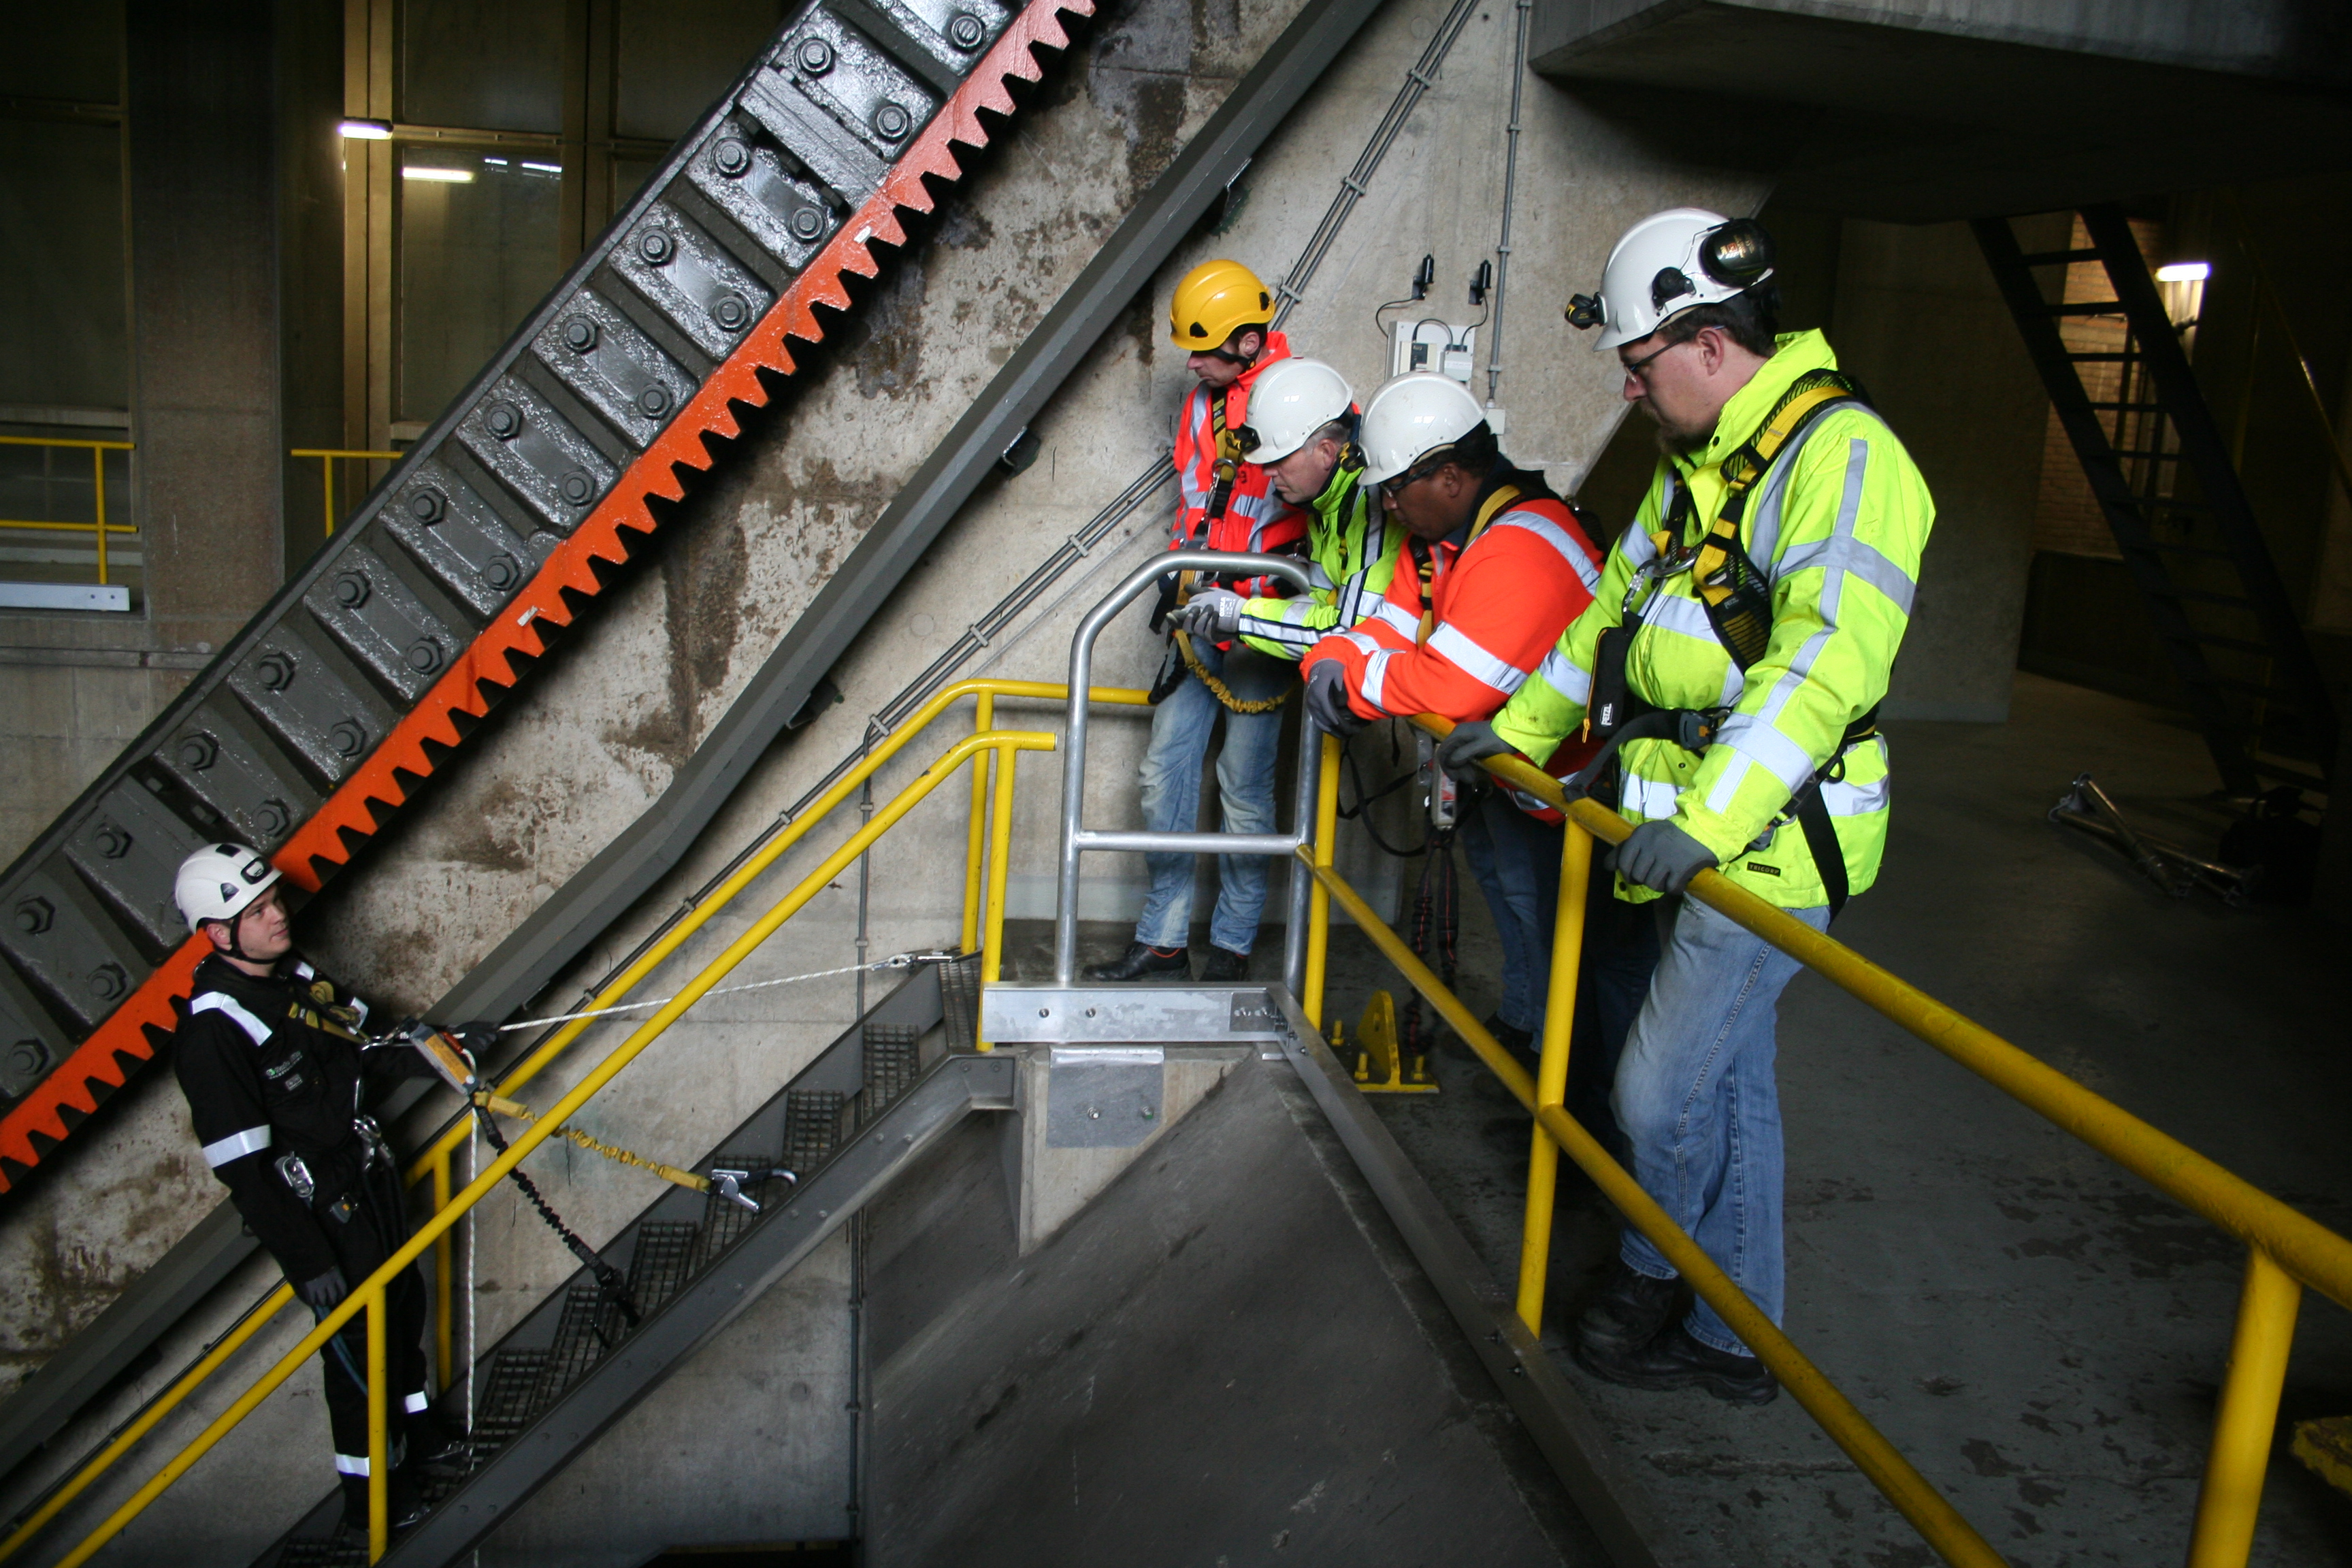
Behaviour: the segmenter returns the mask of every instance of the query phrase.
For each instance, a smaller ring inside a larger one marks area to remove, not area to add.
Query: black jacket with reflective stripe
[[[206,1162],[229,1191],[246,1224],[296,1283],[327,1272],[338,1260],[323,1229],[328,1209],[356,1184],[364,1166],[365,1148],[353,1129],[353,1121],[399,1079],[431,1074],[422,1057],[404,1047],[367,1047],[358,1037],[368,1009],[354,996],[290,953],[269,977],[253,977],[215,954],[200,963],[175,1035],[174,1067]],[[280,1176],[277,1163],[289,1152],[301,1156],[317,1186],[307,1205]]]

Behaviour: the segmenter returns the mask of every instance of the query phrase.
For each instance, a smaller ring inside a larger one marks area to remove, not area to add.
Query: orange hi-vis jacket
[[[1221,517],[1209,516],[1218,486],[1216,471],[1224,433],[1237,431],[1247,423],[1247,395],[1258,374],[1291,353],[1285,334],[1270,331],[1263,353],[1232,387],[1220,394],[1196,384],[1180,409],[1172,457],[1182,493],[1169,547],[1234,552],[1300,553],[1308,530],[1308,513],[1280,500],[1262,466],[1238,460]],[[1224,584],[1246,597],[1286,596],[1295,590],[1282,580],[1261,577]]]
[[[1431,543],[1410,538],[1383,599],[1352,628],[1321,638],[1302,661],[1303,676],[1326,658],[1341,664],[1352,710],[1367,720],[1430,712],[1459,721],[1487,719],[1509,699],[1591,601],[1601,559],[1569,506],[1550,493],[1538,476],[1499,465],[1482,489],[1465,536]]]

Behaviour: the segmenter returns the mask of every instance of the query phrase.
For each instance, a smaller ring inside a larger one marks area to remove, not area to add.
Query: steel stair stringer
[[[187,847],[232,833],[257,841],[294,882],[314,890],[432,774],[492,700],[550,647],[540,623],[565,627],[602,589],[595,564],[627,561],[624,530],[650,534],[659,523],[648,502],[683,499],[682,468],[707,470],[715,460],[703,437],[740,434],[731,405],[767,405],[761,374],[793,374],[792,340],[823,341],[818,308],[850,309],[846,276],[877,276],[876,245],[906,245],[899,212],[933,210],[932,183],[961,179],[956,144],[980,149],[992,139],[981,115],[1014,112],[1009,83],[1043,74],[1033,50],[1068,47],[1063,16],[1091,16],[1095,0],[1033,0],[1017,10],[980,3],[948,24],[981,26],[961,81],[913,9],[879,1],[845,5],[845,26],[820,1],[802,8],[488,368],[376,489],[361,511],[0,880],[0,900],[15,911],[0,937],[0,1047],[21,1035],[39,1072],[0,1119],[0,1194],[67,1136],[167,1037],[203,944],[173,935],[169,873]],[[873,58],[870,71],[940,97],[928,120],[886,101],[869,128],[816,115],[803,85],[856,47]],[[722,174],[768,170],[768,132],[795,159],[774,173],[804,203],[763,242],[759,219],[688,192],[706,160]],[[575,303],[617,344],[610,387],[588,391],[523,363]],[[591,302],[599,276],[641,275],[693,255],[700,305]],[[192,784],[225,753],[250,773],[242,741],[262,757],[239,805]],[[510,539],[523,556],[545,555],[525,583],[513,552],[452,562],[448,542],[407,542],[436,528],[467,535],[478,556]],[[326,690],[327,709],[303,711],[287,692],[299,682]],[[902,135],[905,148],[887,165],[860,137]],[[808,37],[835,38],[818,72],[802,72]],[[773,288],[773,301],[752,321],[746,303]],[[442,647],[455,627],[471,640],[454,654]],[[394,503],[439,508],[392,520]],[[658,227],[670,237],[657,258],[646,234]],[[717,362],[694,388],[697,360]],[[640,447],[624,464],[607,448]]]
[[[763,1211],[751,1215],[712,1196],[672,1188],[600,1248],[600,1256],[625,1273],[643,1321],[629,1331],[582,1269],[474,1362],[478,1384],[474,1471],[441,1493],[428,1520],[394,1542],[385,1563],[448,1563],[475,1547],[586,1446],[827,1238],[969,1113],[1013,1110],[1017,1056],[972,1052],[977,990],[957,965],[926,967],[881,1000],[694,1167],[700,1173],[759,1152],[747,1164],[778,1163],[798,1172],[798,1183],[751,1183]],[[338,1531],[341,1507],[340,1490],[327,1495],[257,1561],[256,1568],[337,1568],[365,1563],[364,1538]],[[945,1047],[925,1070],[918,1066],[918,1041],[943,1023]]]

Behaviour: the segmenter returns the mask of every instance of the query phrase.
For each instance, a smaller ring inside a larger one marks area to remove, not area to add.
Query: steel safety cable
[[[898,954],[883,960],[833,968],[709,990],[701,994],[705,997],[741,993],[847,974],[861,974],[877,970],[908,968],[921,963],[948,962],[960,955],[940,951],[922,951]],[[519,1021],[499,1026],[502,1033],[660,1007],[677,998],[671,996]]]

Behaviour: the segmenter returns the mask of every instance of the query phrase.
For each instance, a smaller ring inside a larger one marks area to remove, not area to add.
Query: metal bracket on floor
[[[1436,1094],[1441,1088],[1430,1070],[1426,1055],[1417,1054],[1406,1059],[1400,1046],[1393,997],[1385,990],[1374,992],[1359,1022],[1353,1041],[1345,1039],[1341,1024],[1334,1021],[1331,1050],[1344,1063],[1352,1062],[1353,1079],[1361,1093]]]

